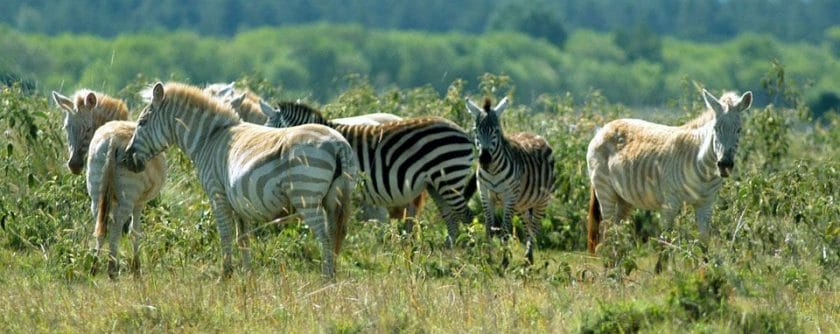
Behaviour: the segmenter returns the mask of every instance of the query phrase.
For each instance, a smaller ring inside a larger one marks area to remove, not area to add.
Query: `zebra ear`
[[[91,92],[89,92],[85,99],[85,106],[89,109],[90,109],[94,108],[97,104],[97,98],[95,93]]]
[[[477,120],[483,113],[483,112],[479,106],[478,106],[472,101],[468,98],[467,97],[466,102],[467,109]]]
[[[71,112],[73,109],[74,105],[72,101],[70,99],[55,91],[52,91],[52,97],[54,101],[59,107],[63,109],[67,112]]]
[[[507,108],[508,104],[508,97],[506,96],[497,104],[493,110],[497,116],[501,116],[502,112]]]
[[[276,114],[276,111],[267,103],[262,99],[260,99],[260,109],[263,114],[270,118]]]
[[[740,112],[740,111],[744,111],[750,108],[753,99],[753,95],[751,91],[747,91],[742,95],[738,104],[735,109]]]
[[[709,92],[705,89],[703,89],[703,96],[705,104],[706,104],[707,108],[711,109],[715,111],[716,115],[722,115],[724,112],[723,106],[720,101],[716,98]]]
[[[152,104],[154,105],[158,105],[162,103],[164,99],[164,87],[162,83],[161,82],[157,82],[154,86],[152,90]]]
[[[234,109],[236,109],[240,108],[245,98],[246,93],[243,93],[239,95],[230,100],[229,103]]]

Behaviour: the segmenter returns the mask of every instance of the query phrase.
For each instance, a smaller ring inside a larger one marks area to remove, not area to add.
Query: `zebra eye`
[[[145,125],[145,124],[147,120],[144,118],[140,118],[142,119],[138,120],[138,126],[142,126]]]

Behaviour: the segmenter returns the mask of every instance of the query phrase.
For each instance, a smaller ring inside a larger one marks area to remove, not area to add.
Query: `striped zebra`
[[[501,202],[503,209],[501,229],[504,234],[512,230],[511,220],[514,213],[523,215],[528,234],[526,252],[529,263],[533,263],[533,254],[535,239],[539,231],[539,225],[544,216],[555,186],[554,161],[551,147],[543,137],[530,133],[522,132],[506,135],[501,127],[500,118],[508,103],[507,98],[503,98],[492,110],[490,98],[485,98],[483,109],[467,98],[467,110],[475,117],[476,144],[479,151],[478,185],[485,216],[485,226],[488,237],[492,236],[494,230],[498,228],[495,218],[495,202]]]
[[[610,122],[598,131],[588,146],[587,161],[591,185],[591,194],[588,230],[588,250],[593,253],[606,228],[603,219],[615,223],[628,216],[633,208],[661,211],[663,221],[670,227],[685,202],[695,208],[696,221],[702,240],[707,241],[714,200],[724,178],[729,176],[734,166],[734,160],[741,129],[741,114],[751,106],[752,92],[747,92],[740,96],[734,93],[725,93],[719,100],[703,89],[703,98],[709,111],[680,127],[667,126],[634,119],[621,119]]]
[[[450,248],[458,236],[458,219],[467,224],[472,218],[466,203],[475,191],[475,182],[472,167],[473,151],[471,141],[465,132],[455,124],[442,118],[435,117],[421,118],[390,122],[379,125],[343,125],[328,120],[317,110],[301,103],[283,101],[274,111],[265,125],[276,127],[293,126],[312,123],[326,125],[337,130],[348,140],[353,148],[361,170],[365,175],[363,202],[379,206],[391,207],[406,205],[426,190],[437,205],[447,225],[448,231],[446,243]]]
[[[197,170],[197,176],[210,201],[220,237],[223,260],[223,272],[227,277],[232,271],[232,239],[237,234],[244,266],[250,266],[248,223],[254,221],[269,221],[296,213],[315,234],[322,246],[322,274],[329,279],[335,276],[335,259],[340,249],[351,210],[350,197],[358,167],[354,161],[352,149],[346,140],[334,130],[320,125],[311,125],[287,129],[275,129],[243,122],[231,108],[194,87],[178,83],[156,83],[151,90],[151,100],[140,116],[137,128],[127,150],[126,164],[134,171],[143,171],[148,159],[174,143],[190,158]],[[236,233],[230,229],[232,224],[237,228]]]
[[[73,174],[81,174],[85,162],[91,139],[97,129],[107,122],[115,120],[128,120],[128,109],[123,101],[116,99],[104,94],[86,89],[76,91],[71,99],[55,91],[52,92],[52,97],[55,102],[65,113],[64,124],[70,157],[67,162],[67,166]]]

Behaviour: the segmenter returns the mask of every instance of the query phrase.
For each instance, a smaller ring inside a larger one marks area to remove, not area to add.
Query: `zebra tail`
[[[338,154],[337,164],[327,201],[328,205],[328,210],[334,210],[335,223],[334,248],[334,254],[338,255],[342,245],[343,240],[346,236],[347,226],[352,213],[351,195],[354,187],[354,181],[358,172],[358,167],[354,160],[352,149],[348,146],[341,148]]]
[[[98,201],[97,206],[97,214],[95,226],[94,236],[99,237],[107,233],[107,222],[110,212],[111,200],[114,195],[114,181],[116,165],[116,156],[117,150],[113,147],[112,143],[109,139],[107,153],[101,176]]]
[[[469,201],[473,196],[477,190],[477,172],[472,172],[467,184],[466,185],[463,192],[465,200],[467,201],[464,202],[469,202]]]
[[[588,226],[587,225],[588,233],[588,251],[593,254],[595,253],[595,249],[599,240],[599,230],[602,219],[602,215],[599,202],[594,187],[592,187],[591,191]]]

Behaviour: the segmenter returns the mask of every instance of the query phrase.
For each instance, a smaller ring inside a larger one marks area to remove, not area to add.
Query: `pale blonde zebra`
[[[260,104],[261,98],[249,89],[239,89],[234,87],[234,82],[229,83],[216,83],[208,85],[204,88],[204,92],[210,94],[211,96],[231,105],[235,111],[243,121],[255,124],[264,124],[266,120],[266,116],[261,111]]]
[[[80,174],[83,168],[91,139],[96,129],[111,120],[128,120],[128,109],[123,101],[111,97],[104,94],[86,89],[76,91],[71,99],[55,91],[52,92],[52,97],[55,102],[65,113],[64,124],[70,157],[67,162],[67,166],[73,174]]]
[[[503,207],[502,234],[512,230],[511,220],[514,213],[522,215],[528,235],[526,245],[526,257],[529,263],[533,263],[533,252],[540,224],[553,194],[555,184],[553,151],[551,147],[543,137],[527,132],[522,132],[506,135],[501,127],[500,118],[508,103],[506,96],[492,110],[489,98],[485,99],[483,109],[467,98],[467,109],[475,118],[476,145],[479,151],[478,186],[485,216],[485,227],[488,237],[493,236],[493,230],[498,228],[495,221],[495,202],[501,202]]]
[[[156,83],[151,90],[151,102],[141,113],[137,128],[127,151],[129,169],[142,172],[148,159],[174,143],[190,158],[197,170],[197,176],[210,200],[220,237],[225,276],[232,271],[232,223],[237,228],[244,266],[250,265],[248,223],[255,221],[271,221],[296,211],[322,244],[322,274],[327,277],[335,277],[334,261],[343,240],[351,208],[350,198],[358,168],[354,161],[351,146],[338,132],[325,126],[310,125],[286,129],[275,129],[243,122],[230,107],[204,93],[198,88],[176,83]]]
[[[158,195],[164,183],[166,174],[165,154],[161,153],[149,159],[144,170],[139,173],[132,172],[119,163],[125,158],[125,151],[138,123],[125,121],[111,121],[98,128],[91,141],[87,162],[87,190],[91,200],[91,208],[95,221],[94,235],[96,239],[95,251],[97,259],[107,235],[110,253],[108,264],[108,273],[113,279],[118,271],[118,246],[123,224],[131,218],[131,233],[134,252],[130,267],[134,273],[139,273],[140,264],[139,255],[139,246],[143,235],[141,221],[142,211],[146,203]],[[96,265],[93,265],[92,272],[96,271]]]
[[[606,224],[601,223],[602,219],[615,223],[626,217],[633,208],[661,211],[662,219],[670,227],[685,202],[695,208],[696,221],[702,240],[707,241],[714,200],[724,178],[729,176],[734,166],[734,160],[740,134],[742,113],[750,107],[752,102],[752,92],[747,92],[740,96],[733,93],[725,93],[720,100],[703,89],[703,97],[709,111],[680,127],[662,125],[635,119],[621,119],[610,122],[598,131],[588,146],[587,161],[592,190],[591,195],[588,231],[588,250],[594,253],[599,240],[605,234]]]

